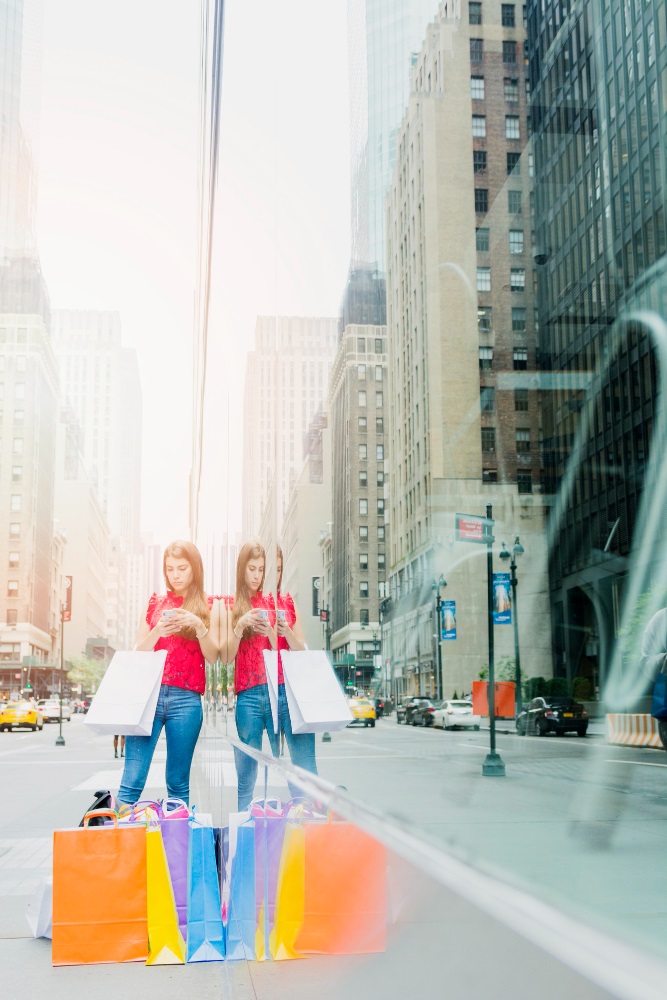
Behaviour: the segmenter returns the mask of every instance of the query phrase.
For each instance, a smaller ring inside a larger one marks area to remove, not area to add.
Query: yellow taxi
[[[357,722],[363,723],[364,727],[370,726],[375,728],[376,718],[376,712],[374,704],[368,698],[353,698],[348,701],[349,707],[353,717],[351,725]]]
[[[27,728],[33,731],[44,729],[44,719],[41,710],[29,702],[23,701],[21,702],[10,702],[0,713],[0,732],[8,731],[21,728]]]

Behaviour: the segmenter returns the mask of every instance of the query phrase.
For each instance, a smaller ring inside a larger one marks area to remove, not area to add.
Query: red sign
[[[327,622],[329,617],[329,613],[327,610],[324,610],[320,611],[320,620],[323,622]]]
[[[72,602],[72,576],[65,576],[64,580],[65,582],[65,600],[62,611],[62,618],[63,622],[71,620]]]
[[[492,540],[491,533],[493,522],[484,517],[457,513],[455,516],[455,534],[456,540],[485,544],[488,540]]]

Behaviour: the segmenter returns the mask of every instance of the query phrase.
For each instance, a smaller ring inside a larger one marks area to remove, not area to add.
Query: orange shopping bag
[[[382,844],[350,823],[342,822],[306,823],[304,824],[305,848],[303,920],[294,942],[295,953],[355,954],[381,952],[386,946],[386,892],[387,862],[386,849]]]
[[[109,810],[98,810],[93,815],[106,815],[114,820],[114,826],[88,826],[89,813],[85,816],[83,828],[54,832],[53,869],[53,920],[52,961],[54,966],[139,961],[146,961],[148,948],[146,853],[146,829],[144,825],[118,827],[116,813]]]

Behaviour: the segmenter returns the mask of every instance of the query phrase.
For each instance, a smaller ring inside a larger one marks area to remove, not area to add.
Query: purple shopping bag
[[[187,932],[188,857],[189,831],[189,821],[188,817],[161,819],[160,824],[167,861],[173,889],[180,931],[186,939]]]
[[[285,816],[274,816],[254,817],[255,881],[255,894],[258,931],[262,942],[264,937],[273,927],[279,868],[287,820]]]

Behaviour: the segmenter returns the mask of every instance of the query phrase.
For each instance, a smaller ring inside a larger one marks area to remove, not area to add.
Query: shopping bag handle
[[[108,809],[99,809],[97,810],[92,810],[86,813],[83,818],[83,827],[87,829],[89,819],[101,817],[106,817],[112,819],[114,827],[118,828],[118,816],[115,811]]]
[[[161,804],[161,819],[183,818],[189,818],[190,814],[190,810],[186,802],[179,798],[172,797],[163,800]]]
[[[162,809],[159,802],[152,800],[140,800],[131,804],[127,804],[121,807],[118,812],[119,818],[133,822],[145,822],[145,820],[137,817],[136,813],[149,808],[154,810],[158,819],[162,817]]]

